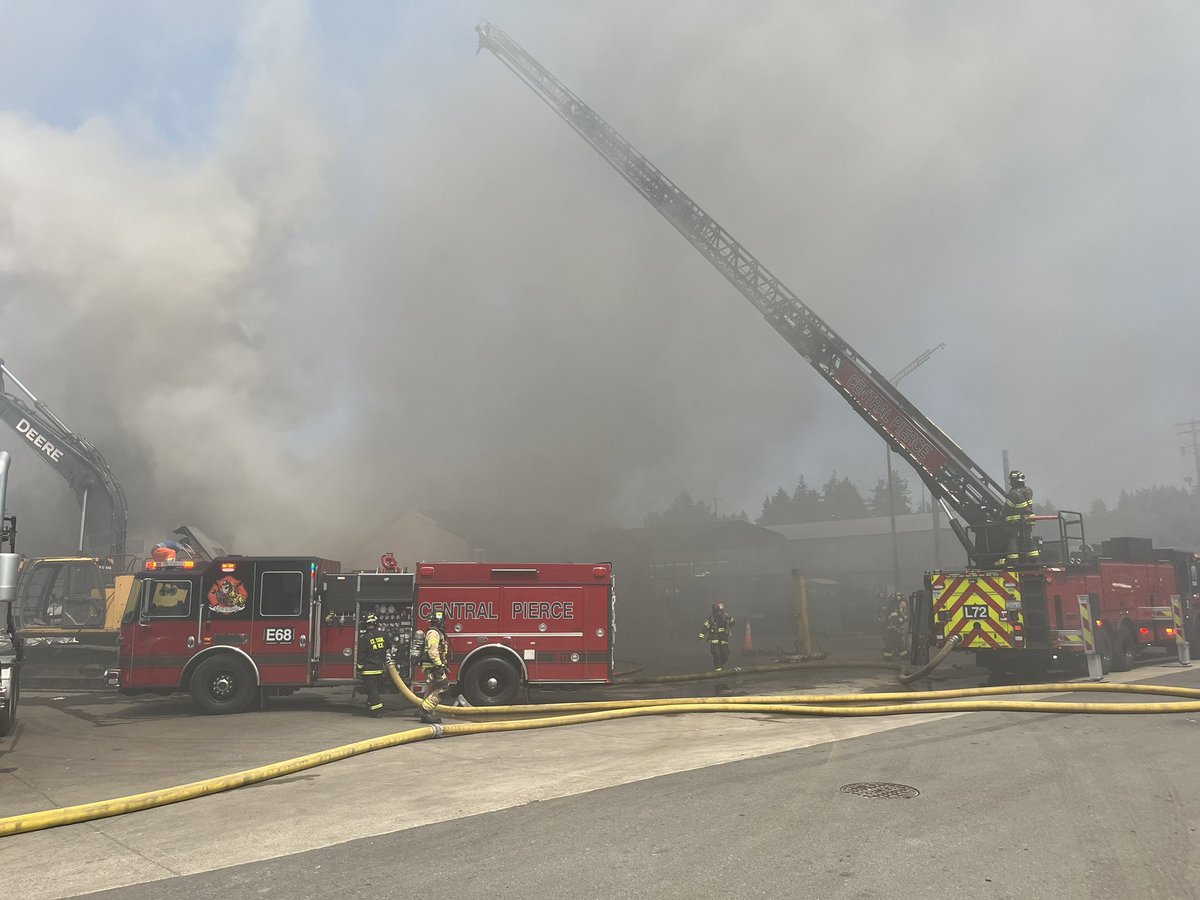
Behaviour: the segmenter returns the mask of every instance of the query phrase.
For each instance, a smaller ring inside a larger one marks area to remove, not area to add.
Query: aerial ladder
[[[81,555],[111,560],[110,565],[121,566],[126,555],[127,523],[128,516],[126,498],[102,454],[94,445],[70,429],[26,388],[0,360],[0,419],[9,425],[69,486],[80,504],[81,512],[77,552]],[[26,396],[24,400],[7,390],[5,377]]]
[[[596,151],[750,301],[773,328],[827,381],[897,454],[904,457],[946,511],[951,526],[974,565],[989,566],[1004,546],[1004,490],[904,395],[713,218],[611,126],[500,28],[484,20],[477,27],[480,49],[488,49]]]

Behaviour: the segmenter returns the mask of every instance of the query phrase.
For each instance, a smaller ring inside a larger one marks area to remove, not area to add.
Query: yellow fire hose
[[[649,715],[697,712],[748,712],[793,715],[847,717],[969,711],[1010,711],[1076,713],[1200,713],[1200,690],[1190,688],[1086,683],[1070,683],[891,694],[799,695],[805,702],[786,702],[795,698],[691,698],[663,701],[611,701],[612,709],[507,721],[423,726],[239,772],[178,786],[115,799],[0,818],[0,837],[72,824],[158,807],[276,778],[368,752],[439,737],[545,728]],[[985,696],[1000,693],[1099,691],[1146,694],[1189,698],[1189,702],[1084,703],[1060,701],[973,700],[945,702],[946,696]],[[420,703],[391,665],[388,672],[408,701]],[[851,704],[882,699],[900,699],[904,702],[881,705],[819,705],[813,702]],[[488,707],[488,712],[529,712],[531,707]],[[538,712],[558,711],[578,703],[551,707],[535,707]],[[445,708],[446,713],[479,712],[483,709]]]
[[[1142,694],[1200,700],[1200,690],[1185,687],[1084,682],[1051,683],[934,690],[918,692],[907,691],[837,694],[754,695],[734,697],[708,697],[633,699],[497,706],[439,706],[438,714],[456,716],[497,716],[531,714],[549,715],[637,708],[660,708],[684,705],[694,708],[720,707],[732,704],[738,708],[785,704],[797,709],[814,710],[829,704],[846,704],[841,714],[851,716],[858,709],[881,715],[912,711],[920,701],[938,701],[959,698],[1020,694],[1096,692]],[[420,706],[421,698],[414,694],[392,666],[388,671],[402,696],[415,706]],[[1155,704],[1108,704],[1118,706],[1156,706],[1162,709],[1133,709],[1137,712],[1183,712],[1182,704],[1172,702]],[[1052,711],[1103,712],[1112,710],[1068,710],[1065,703],[1054,701]],[[848,706],[880,702],[893,704],[889,706]],[[921,711],[947,711],[925,709]]]
[[[932,659],[922,667],[910,673],[903,673],[896,675],[899,682],[906,685],[918,680],[932,672],[937,666],[941,664],[963,639],[961,633],[952,636]]]
[[[618,686],[641,685],[697,681],[766,673],[808,669],[853,668],[860,669],[867,668],[900,670],[900,665],[874,660],[850,661],[806,660],[794,662],[778,663],[741,667],[735,666],[717,670],[697,673],[638,678],[617,677],[613,679],[612,684]]]

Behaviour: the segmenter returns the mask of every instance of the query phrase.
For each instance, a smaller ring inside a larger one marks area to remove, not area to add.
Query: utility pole
[[[890,445],[886,445],[887,480],[892,553],[893,559],[893,591],[899,591],[901,581],[900,560],[895,509],[895,495],[894,476],[892,464],[892,450]],[[946,346],[943,342],[925,351],[913,360],[890,379],[890,383],[894,386],[926,362],[936,352]],[[936,549],[936,536],[937,520],[934,513],[935,543]]]
[[[1193,455],[1196,467],[1196,480],[1194,489],[1200,495],[1200,420],[1193,419],[1189,422],[1177,424],[1177,435],[1185,439],[1190,438],[1190,444],[1185,442],[1181,449],[1183,455]]]

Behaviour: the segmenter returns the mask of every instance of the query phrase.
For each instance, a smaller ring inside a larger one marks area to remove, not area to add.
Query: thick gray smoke
[[[753,515],[767,491],[837,469],[866,485],[882,474],[882,444],[696,253],[488,52],[474,58],[473,24],[484,14],[509,32],[699,201],[878,367],[893,372],[930,345],[949,345],[903,385],[913,399],[995,476],[1006,447],[1040,496],[1069,507],[1150,482],[1178,482],[1191,470],[1178,454],[1171,425],[1197,415],[1195,196],[1200,66],[1193,51],[1200,15],[1190,7],[1111,4],[678,4],[505,2],[478,8],[416,5],[361,21],[283,3],[221,13],[236,35],[198,139],[168,139],[135,97],[55,123],[28,107],[0,109],[0,355],[61,416],[103,448],[130,497],[134,531],[148,537],[188,519],[246,550],[315,551],[348,558],[387,520],[410,508],[567,513],[578,520],[633,524],[684,489]],[[32,522],[70,532],[71,506],[29,453],[16,457],[13,492]],[[180,21],[151,17],[149,40],[183,41]]]

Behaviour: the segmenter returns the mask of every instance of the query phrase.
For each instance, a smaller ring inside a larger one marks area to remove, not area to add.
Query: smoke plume
[[[132,532],[151,540],[185,520],[245,551],[317,552],[347,559],[384,523],[409,508],[557,514],[597,523],[634,524],[684,490],[754,514],[762,495],[805,474],[818,483],[834,468],[867,486],[883,473],[882,445],[711,267],[488,52],[473,57],[475,10],[416,4],[359,13],[281,3],[218,9],[199,31],[192,12],[147,14],[133,42],[163,81],[147,96],[103,79],[118,52],[95,50],[96,87],[71,86],[69,103],[41,86],[0,111],[0,354],[34,392],[104,451],[130,499]],[[1101,4],[676,4],[504,2],[483,9],[695,198],[878,367],[889,374],[940,341],[948,347],[904,383],[904,391],[995,476],[1006,448],[1039,496],[1067,507],[1184,474],[1171,425],[1196,415],[1195,196],[1200,69],[1193,47],[1200,16],[1188,6]],[[15,437],[0,434],[0,447],[17,451],[12,497],[42,543],[73,532],[71,503]],[[28,12],[3,40],[88,49],[99,20],[64,27]],[[56,75],[29,52],[0,71],[40,82]],[[160,58],[203,42],[214,57],[170,65]]]

